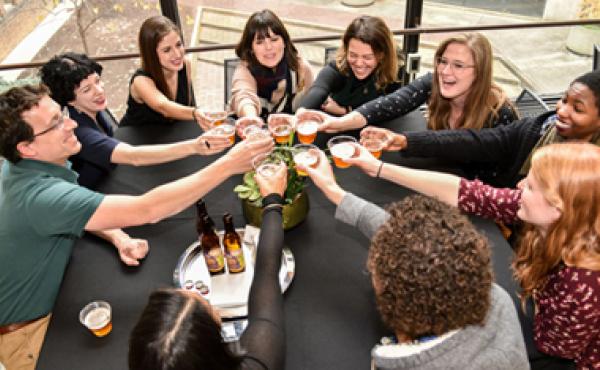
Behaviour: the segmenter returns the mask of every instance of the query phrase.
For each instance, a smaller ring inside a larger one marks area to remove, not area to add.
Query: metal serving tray
[[[248,295],[254,274],[255,258],[260,229],[249,225],[244,229],[236,229],[242,240],[242,247],[246,264],[246,271],[232,275],[227,271],[223,274],[211,277],[206,266],[199,242],[195,242],[186,249],[180,257],[174,271],[173,279],[175,287],[188,289],[197,293],[209,301],[213,307],[217,308],[222,318],[238,318],[247,316],[247,305]],[[295,270],[295,262],[292,252],[284,246],[282,254],[282,263],[279,275],[282,293],[288,288],[294,276]],[[222,243],[223,231],[216,231]]]

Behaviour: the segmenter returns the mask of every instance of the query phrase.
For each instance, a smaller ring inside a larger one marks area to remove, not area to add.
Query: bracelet
[[[376,176],[376,178],[379,178],[383,167],[384,163],[383,161],[380,161],[380,163]]]
[[[283,207],[283,205],[281,204],[273,203],[268,205],[263,208],[263,215],[267,210],[277,209],[281,211]]]
[[[198,109],[199,108],[195,107],[192,112],[192,118],[193,120],[197,120],[196,116],[196,112]]]

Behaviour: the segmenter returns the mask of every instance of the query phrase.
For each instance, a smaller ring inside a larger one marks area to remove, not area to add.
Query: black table
[[[285,234],[285,243],[293,252],[296,262],[296,275],[285,296],[285,309],[287,340],[286,369],[370,369],[370,349],[382,336],[390,334],[382,324],[376,310],[369,276],[365,272],[368,240],[355,229],[335,221],[333,217],[335,207],[309,182],[310,213],[306,221]],[[119,259],[115,249],[97,238],[87,235],[77,242],[58,297],[37,369],[127,369],[128,336],[145,305],[150,292],[159,287],[171,286],[173,271],[180,255],[196,238],[194,223],[194,209],[190,207],[182,212],[156,224],[127,229],[131,235],[148,239],[152,249],[140,267],[127,267]],[[210,157],[193,157],[168,164],[146,167],[119,166],[101,187],[104,193],[139,194],[155,186],[191,173],[215,159]],[[411,192],[386,181],[371,178],[354,168],[335,171],[339,182],[346,190],[381,205],[397,200]],[[164,143],[191,137],[201,132],[192,122],[183,122],[170,127],[125,127],[117,130],[117,137],[131,144]],[[240,203],[232,189],[241,182],[241,176],[235,176],[205,196],[208,211],[219,227],[222,214],[227,211],[233,215],[236,226],[244,226]],[[78,322],[78,311],[91,300],[107,300],[113,308],[113,332],[106,337],[97,339]],[[489,237],[494,247],[494,265],[497,281],[508,290],[516,288],[509,271],[510,249],[493,222],[472,218],[477,227]],[[390,124],[407,129],[420,129],[424,122],[418,111]],[[391,161],[397,161],[396,153],[383,153]]]

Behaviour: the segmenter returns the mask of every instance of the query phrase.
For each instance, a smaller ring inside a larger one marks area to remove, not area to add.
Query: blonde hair
[[[434,130],[449,129],[449,121],[451,110],[450,101],[442,96],[440,91],[437,61],[443,54],[448,46],[453,43],[464,45],[470,49],[474,62],[474,70],[475,78],[468,93],[461,117],[457,120],[456,128],[480,129],[484,127],[491,127],[491,121],[498,119],[500,108],[507,103],[512,108],[512,104],[502,89],[492,81],[492,67],[493,55],[491,46],[487,38],[479,33],[465,33],[445,39],[437,48],[434,58],[434,72],[431,95],[428,106],[428,128]]]
[[[587,143],[564,143],[545,146],[535,152],[532,159],[531,174],[539,184],[542,193],[548,203],[560,211],[560,216],[548,229],[545,235],[537,228],[531,225],[527,226],[518,246],[517,255],[513,263],[516,278],[520,281],[522,289],[521,298],[523,302],[536,291],[542,289],[550,273],[561,264],[595,270],[600,270],[600,147]]]

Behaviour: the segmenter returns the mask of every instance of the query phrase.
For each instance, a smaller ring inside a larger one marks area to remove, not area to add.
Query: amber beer
[[[229,114],[225,111],[217,111],[213,112],[209,112],[205,113],[206,117],[210,120],[212,125],[214,126],[218,126],[224,123],[228,115]]]
[[[319,158],[317,153],[318,149],[317,147],[311,144],[298,144],[293,147],[293,158],[296,165],[301,165],[305,167],[316,167]],[[306,172],[299,170],[296,166],[296,171],[299,176],[307,176],[308,174]]]
[[[101,301],[95,301],[86,305],[80,312],[79,318],[81,323],[87,327],[92,333],[98,337],[103,337],[109,334],[112,330],[111,311],[111,307],[107,302]]]
[[[354,137],[341,135],[343,136],[337,136],[330,139],[327,144],[331,154],[334,160],[335,165],[339,168],[347,168],[351,165],[343,160],[354,156],[356,152],[356,149],[354,145],[356,145],[356,140]]]
[[[216,275],[224,273],[225,271],[224,255],[220,245],[220,241],[214,229],[214,224],[212,220],[209,216],[205,215],[202,220],[203,227],[203,232],[200,241],[201,246],[205,261],[210,275]]]
[[[383,145],[383,141],[379,139],[373,138],[369,138],[371,139],[366,139],[362,141],[362,145],[376,158],[380,158],[382,153]]]
[[[210,130],[209,133],[211,133],[215,135],[223,136],[228,138],[231,144],[234,144],[235,140],[235,128],[233,125],[227,124],[220,124],[220,125]]]
[[[292,126],[288,124],[282,124],[275,126],[272,128],[272,132],[273,136],[275,139],[276,143],[280,144],[284,144],[288,142],[290,140],[290,136],[292,132]]]
[[[235,230],[231,214],[226,213],[223,217],[225,232],[223,239],[223,243],[225,250],[225,254],[229,273],[239,273],[245,271],[246,266],[242,246],[240,235]]]
[[[302,122],[298,124],[297,129],[298,138],[301,143],[306,144],[312,144],[316,138],[319,124],[318,122],[310,120]]]

